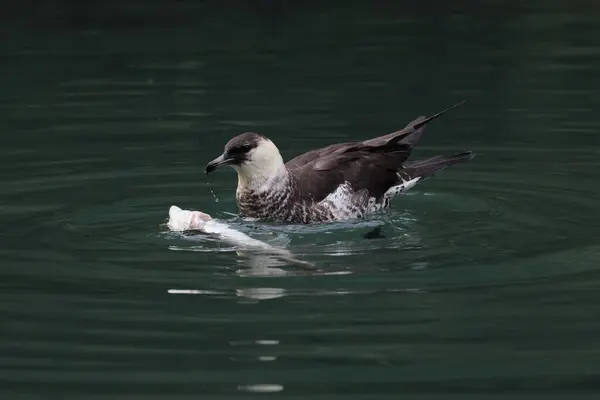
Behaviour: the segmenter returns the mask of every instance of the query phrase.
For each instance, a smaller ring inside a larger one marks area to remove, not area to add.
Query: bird
[[[231,166],[237,173],[236,201],[240,217],[258,220],[305,224],[363,219],[377,212],[391,207],[391,200],[438,172],[454,164],[472,160],[476,154],[471,151],[462,151],[447,155],[438,155],[430,158],[411,161],[407,160],[424,131],[427,124],[466,101],[462,101],[429,117],[420,116],[398,131],[361,141],[338,143],[309,151],[294,158],[285,163],[276,145],[264,135],[256,132],[244,132],[225,143],[223,154],[206,164],[205,173],[209,174],[219,167]]]

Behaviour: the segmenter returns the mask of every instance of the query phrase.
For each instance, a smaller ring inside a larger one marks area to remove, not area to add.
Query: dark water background
[[[593,1],[495,2],[346,3],[300,4],[168,1],[14,2],[0,16],[0,222],[0,393],[3,398],[165,399],[273,397],[301,399],[500,398],[597,398],[600,390],[600,116],[600,6]],[[284,226],[246,222],[236,219],[234,171],[218,172],[208,182],[202,170],[230,137],[247,130],[262,132],[274,140],[286,159],[315,147],[387,133],[402,127],[418,115],[434,113],[464,98],[468,103],[430,125],[414,158],[470,148],[479,154],[473,162],[448,169],[394,202],[393,212],[366,221],[317,227]],[[235,248],[206,238],[185,239],[161,229],[171,204],[206,212],[259,239],[286,246],[299,257],[319,265],[323,272],[314,274],[263,256],[238,255]],[[362,236],[379,225],[385,238],[365,240]],[[172,289],[196,289],[195,295],[169,295]]]

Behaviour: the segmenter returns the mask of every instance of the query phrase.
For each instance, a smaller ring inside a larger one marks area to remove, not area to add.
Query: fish
[[[272,245],[249,236],[244,233],[232,228],[226,223],[213,218],[208,214],[200,211],[183,209],[173,204],[169,209],[169,218],[166,225],[170,231],[182,233],[192,231],[205,233],[215,237],[222,241],[238,247],[240,250],[273,256],[283,261],[307,268],[312,269],[316,268],[315,264],[307,261],[298,259],[287,249]]]

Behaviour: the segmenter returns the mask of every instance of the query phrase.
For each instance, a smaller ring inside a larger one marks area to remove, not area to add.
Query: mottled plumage
[[[390,206],[390,201],[397,195],[409,189],[422,180],[455,163],[472,159],[474,155],[467,151],[448,156],[440,156],[411,162],[407,160],[428,123],[462,102],[430,117],[419,117],[401,130],[387,135],[362,141],[335,144],[305,153],[284,164],[283,160],[276,146],[263,135],[250,132],[244,133],[232,139],[225,145],[225,153],[207,165],[207,173],[222,165],[231,165],[239,175],[236,196],[240,216],[264,220],[276,220],[298,223],[324,222],[361,218]]]

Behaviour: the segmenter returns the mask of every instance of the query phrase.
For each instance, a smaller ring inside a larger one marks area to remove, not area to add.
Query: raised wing
[[[305,153],[289,161],[286,165],[288,169],[296,178],[298,187],[303,197],[309,197],[316,201],[320,201],[344,182],[349,182],[355,190],[367,189],[372,196],[379,197],[398,181],[397,172],[407,160],[423,132],[427,123],[463,103],[461,102],[430,117],[421,116],[411,122],[401,130],[387,135],[358,142],[350,142],[331,145]]]

